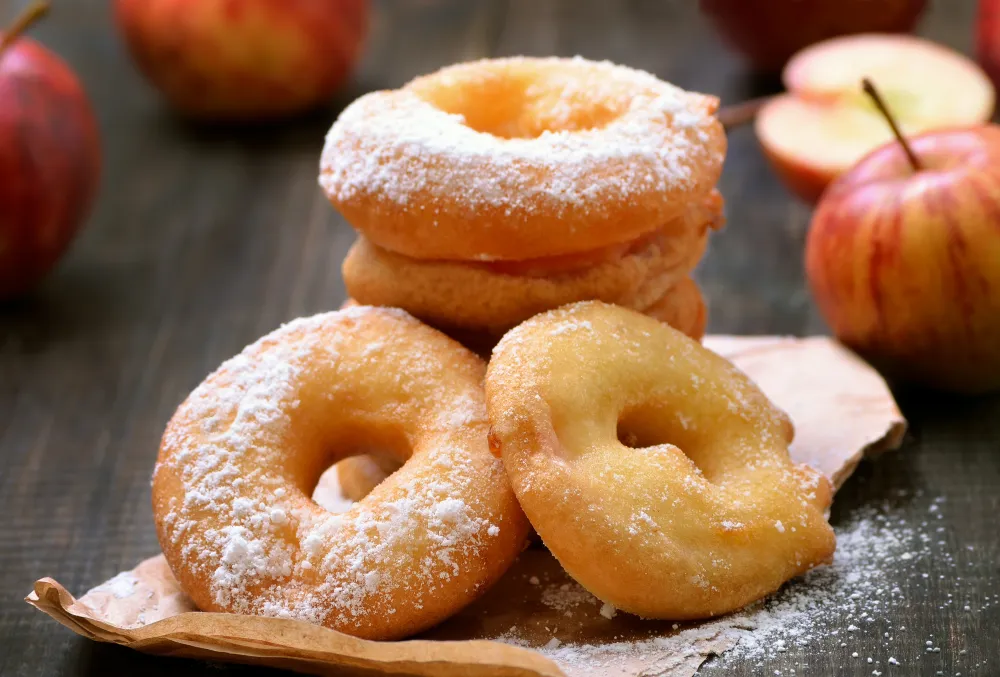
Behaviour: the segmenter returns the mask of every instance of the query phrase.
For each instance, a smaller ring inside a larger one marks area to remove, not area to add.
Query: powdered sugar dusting
[[[733,666],[751,666],[763,675],[768,659],[799,652],[804,658],[817,652],[828,657],[830,642],[841,648],[845,660],[863,662],[872,673],[901,674],[891,671],[896,665],[935,674],[924,656],[937,656],[941,651],[935,639],[916,637],[896,621],[915,603],[922,603],[921,584],[928,579],[923,570],[929,557],[956,567],[956,558],[942,538],[940,515],[943,499],[934,499],[932,518],[918,523],[906,522],[889,504],[861,509],[844,525],[837,528],[838,547],[833,564],[819,567],[789,584],[771,598],[732,615],[699,624],[651,624],[649,638],[587,643],[559,633],[546,643],[544,637],[526,642],[518,628],[511,628],[497,639],[520,646],[529,646],[555,661],[569,677],[674,673],[727,674]],[[976,610],[964,600],[960,569],[954,578],[956,594],[949,594],[947,603],[970,612]],[[588,603],[574,605],[574,612],[604,615],[597,600],[591,597]],[[576,587],[552,585],[545,593],[564,595],[568,600]],[[781,675],[812,674],[804,664],[799,670],[780,670]],[[882,650],[872,653],[870,637],[881,637]],[[891,584],[902,576],[913,580],[902,588]],[[721,654],[707,664],[701,665],[710,654]],[[989,606],[990,595],[977,594]],[[632,624],[627,632],[634,633],[639,626]],[[865,655],[858,651],[869,646]]]
[[[570,616],[577,607],[584,606],[596,607],[600,605],[600,601],[576,582],[548,585],[542,592],[541,600],[544,605]]]
[[[896,625],[892,619],[920,600],[909,597],[928,576],[921,572],[927,559],[934,557],[937,567],[944,563],[955,567],[955,558],[941,535],[945,530],[940,521],[909,522],[900,517],[886,504],[879,508],[862,509],[845,527],[837,529],[838,545],[833,565],[816,568],[756,608],[729,619],[736,626],[744,625],[752,631],[740,633],[737,646],[718,663],[723,672],[728,659],[765,659],[797,648],[805,649],[834,639],[845,651],[860,645],[860,637],[881,636],[884,652],[867,660],[876,668],[899,663],[901,656],[919,654],[924,648],[906,634],[905,627]],[[906,592],[889,580],[899,580],[902,575],[913,580]],[[934,499],[932,506],[936,512],[944,499]],[[960,588],[962,579],[959,573],[953,581]],[[948,594],[948,605],[952,604],[953,594]]]
[[[574,321],[571,319],[567,319],[560,322],[550,330],[549,335],[553,337],[573,332],[585,330],[593,331],[593,325],[588,321]]]
[[[458,401],[455,406],[449,408],[443,411],[440,417],[440,423],[445,427],[455,427],[466,426],[473,423],[482,422],[486,422],[485,411],[480,400],[476,400],[467,397]]]
[[[126,571],[118,574],[113,578],[94,588],[91,592],[96,593],[107,593],[112,595],[116,599],[124,599],[130,597],[135,591],[141,582],[132,571]]]

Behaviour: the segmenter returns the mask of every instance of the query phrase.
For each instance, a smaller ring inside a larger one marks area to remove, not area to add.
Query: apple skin
[[[1000,0],[979,0],[975,26],[975,36],[976,56],[978,61],[995,85],[1000,87]]]
[[[793,54],[807,46],[828,38],[855,33],[890,33],[911,31],[924,11],[927,0],[699,0],[701,9],[709,18],[726,43],[743,55],[754,69],[763,72],[778,72]]]
[[[928,169],[914,174],[898,142],[875,149],[828,188],[814,214],[806,244],[806,272],[816,302],[837,337],[893,377],[945,390],[970,394],[1000,389],[1000,126],[988,126],[928,132],[910,140],[915,152]]]
[[[368,31],[369,9],[367,0],[115,0],[115,19],[139,68],[181,114],[192,118],[222,121],[252,121],[279,118],[301,113],[325,104],[346,81],[361,52]]]
[[[87,96],[75,75],[64,62],[34,41],[21,37],[0,55],[0,301],[26,293],[39,282],[61,257],[87,215],[98,186],[101,162],[98,128]]]

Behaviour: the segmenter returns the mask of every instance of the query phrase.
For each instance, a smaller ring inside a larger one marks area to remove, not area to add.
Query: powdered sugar
[[[922,655],[938,655],[936,642],[908,636],[905,626],[896,626],[892,619],[914,602],[902,589],[889,583],[905,574],[920,582],[927,577],[921,571],[927,558],[934,556],[939,562],[954,563],[954,555],[945,548],[934,523],[911,524],[902,520],[889,506],[862,509],[844,526],[837,528],[838,548],[833,565],[819,567],[800,579],[793,581],[772,597],[735,614],[700,624],[651,624],[651,638],[587,643],[559,634],[546,644],[525,643],[516,627],[509,629],[499,640],[534,648],[556,662],[569,676],[663,674],[675,669],[688,675],[700,666],[700,675],[728,674],[733,665],[752,665],[762,675],[766,660],[798,651],[807,656],[835,641],[844,651],[844,658],[864,661],[873,671],[892,674],[891,669],[916,664]],[[602,615],[600,605],[594,597],[572,607],[579,613]],[[587,594],[573,585],[551,586],[564,600]],[[883,651],[870,656],[854,650],[869,646],[872,635],[882,637]],[[722,654],[704,666],[700,664],[712,653]],[[638,626],[630,625],[628,631],[634,634]],[[807,670],[799,670],[798,674],[812,674]]]
[[[605,78],[615,83],[632,83],[635,94],[626,104],[623,114],[599,130],[545,131],[535,139],[504,138],[470,128],[462,115],[447,113],[411,91],[377,92],[361,97],[344,111],[329,133],[321,165],[321,185],[342,200],[351,200],[356,193],[377,193],[405,205],[421,192],[460,190],[470,209],[480,204],[507,205],[518,195],[542,196],[551,203],[584,203],[600,208],[603,193],[666,190],[691,182],[692,167],[704,152],[698,136],[710,121],[701,96],[689,94],[646,73],[605,62],[598,64],[582,60],[542,59],[542,64],[581,64],[580,77],[595,99],[612,95],[602,84]],[[591,175],[597,163],[613,163],[621,169],[617,177],[604,173],[598,183]],[[422,172],[402,167],[402,163],[419,162]],[[567,86],[562,101],[568,101],[575,89]],[[448,158],[447,168],[434,158]]]
[[[118,574],[111,579],[93,589],[91,592],[98,593],[106,593],[110,594],[116,599],[124,599],[130,597],[139,585],[140,581],[132,571],[126,571]]]
[[[601,604],[599,600],[577,583],[571,583],[553,584],[546,587],[542,593],[541,600],[544,605],[570,616],[576,608],[582,606],[597,607]],[[538,579],[533,577],[534,583],[536,586]]]
[[[567,319],[560,322],[549,331],[549,336],[554,337],[564,334],[584,330],[593,331],[593,325],[587,320],[577,322],[571,319]]]
[[[441,424],[447,428],[454,428],[468,425],[473,423],[485,421],[485,412],[480,401],[475,400],[471,398],[463,398],[450,407],[442,411],[440,419]]]

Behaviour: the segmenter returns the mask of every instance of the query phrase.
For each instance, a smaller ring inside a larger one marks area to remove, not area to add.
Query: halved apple
[[[891,131],[861,89],[862,77],[872,78],[907,135],[936,129],[975,125],[990,119],[995,105],[995,89],[985,73],[970,59],[936,43],[906,35],[867,34],[831,39],[802,50],[791,59],[782,73],[787,93],[774,98],[758,112],[755,127],[758,139],[777,172],[793,191],[808,202],[815,202],[828,184],[872,150],[892,139]]]

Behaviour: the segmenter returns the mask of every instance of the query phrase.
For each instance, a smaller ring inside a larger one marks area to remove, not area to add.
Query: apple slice
[[[789,62],[783,72],[783,82],[788,90],[804,97],[831,100],[847,95],[871,109],[870,101],[862,92],[859,83],[862,77],[871,78],[897,116],[908,114],[933,119],[953,116],[969,121],[979,122],[993,114],[994,90],[987,76],[977,64],[963,55],[939,44],[914,36],[887,34],[862,34],[823,41],[800,51]]]
[[[825,187],[870,150],[892,139],[892,133],[884,121],[858,106],[818,103],[786,93],[767,103],[757,116],[756,133],[764,151],[775,170],[790,189],[806,201],[813,203],[819,198]]]
[[[777,172],[795,193],[809,202],[815,202],[828,183],[855,164],[868,152],[892,139],[891,131],[862,91],[861,80],[865,77],[872,79],[899,120],[905,134],[915,134],[935,129],[976,125],[991,118],[995,102],[995,89],[985,73],[971,60],[947,48],[922,39],[904,35],[870,34],[830,39],[797,53],[784,69],[783,78],[789,92],[767,103],[757,115],[756,134]]]

